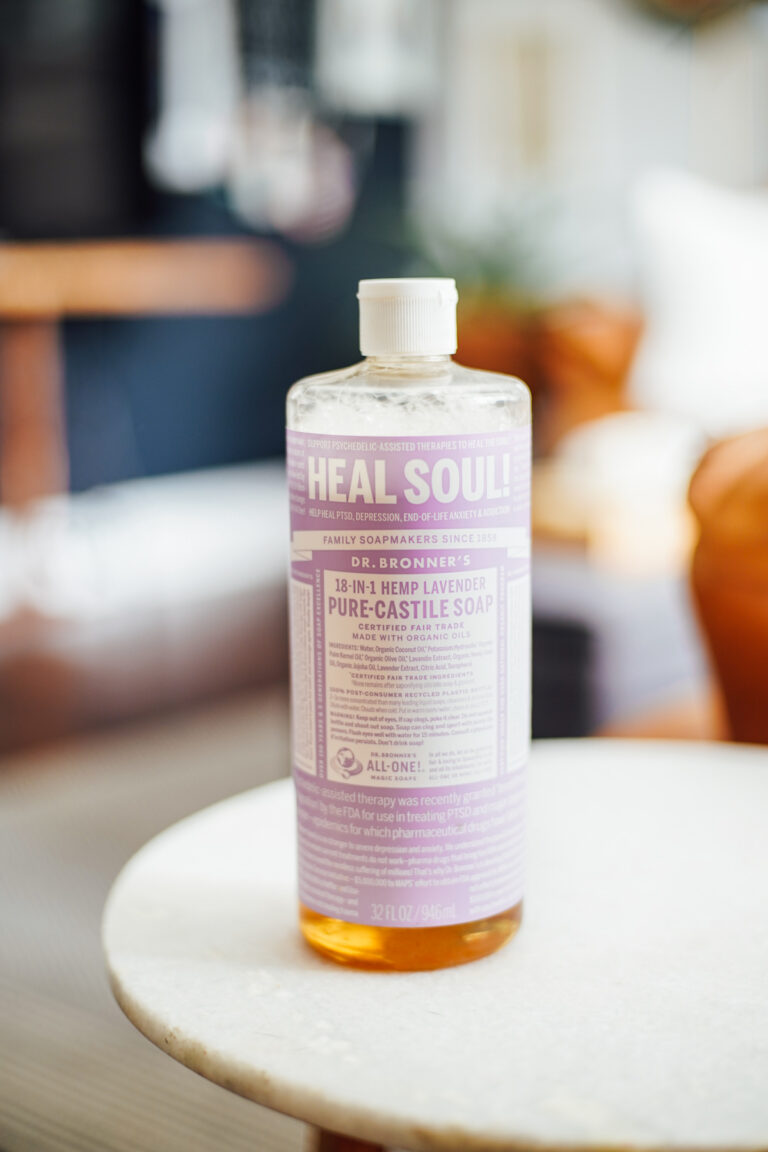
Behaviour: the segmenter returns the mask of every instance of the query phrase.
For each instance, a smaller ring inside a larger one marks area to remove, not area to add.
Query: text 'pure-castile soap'
[[[359,287],[361,364],[301,380],[288,393],[287,448],[291,525],[292,756],[297,801],[300,917],[302,931],[312,947],[344,964],[403,970],[437,968],[477,958],[497,949],[518,928],[522,908],[524,799],[530,711],[530,393],[513,377],[466,369],[455,362],[457,289],[452,279],[361,280]]]

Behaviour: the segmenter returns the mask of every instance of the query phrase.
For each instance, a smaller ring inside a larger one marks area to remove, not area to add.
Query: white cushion
[[[635,192],[634,213],[642,279],[643,303],[647,325],[631,375],[630,390],[635,403],[693,416],[713,435],[722,435],[768,422],[768,193],[725,190],[681,172],[655,172],[644,177]]]

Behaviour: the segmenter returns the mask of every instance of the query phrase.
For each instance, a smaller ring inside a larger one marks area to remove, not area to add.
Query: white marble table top
[[[237,1093],[325,1128],[413,1150],[629,1147],[692,1149],[765,1149],[768,1145],[768,750],[719,745],[571,741],[536,745],[531,763],[529,877],[523,928],[505,949],[484,961],[435,973],[393,974],[350,971],[318,958],[301,942],[296,925],[292,786],[284,781],[226,801],[171,828],[133,857],[113,888],[105,914],[104,940],[114,992],[127,1015],[146,1036],[180,1062]]]

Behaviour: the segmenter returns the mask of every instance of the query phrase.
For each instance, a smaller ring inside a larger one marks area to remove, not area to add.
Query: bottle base
[[[421,928],[396,928],[355,924],[324,916],[300,904],[300,928],[307,942],[318,952],[344,965],[368,969],[402,971],[430,970],[457,965],[479,959],[496,951],[518,931],[522,917],[522,901],[513,907],[492,917],[462,924]]]

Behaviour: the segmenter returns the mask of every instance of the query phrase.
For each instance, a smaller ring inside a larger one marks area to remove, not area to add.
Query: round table
[[[296,921],[294,816],[291,784],[284,781],[241,795],[189,818],[152,841],[123,869],[105,911],[104,941],[113,990],[125,1013],[149,1039],[182,1063],[234,1092],[348,1138],[416,1150],[589,1148],[764,1149],[768,1146],[768,750],[724,745],[606,741],[564,741],[534,745],[530,773],[528,880],[524,921],[519,935],[496,955],[473,964],[429,973],[396,974],[349,970],[319,958],[301,942]]]

